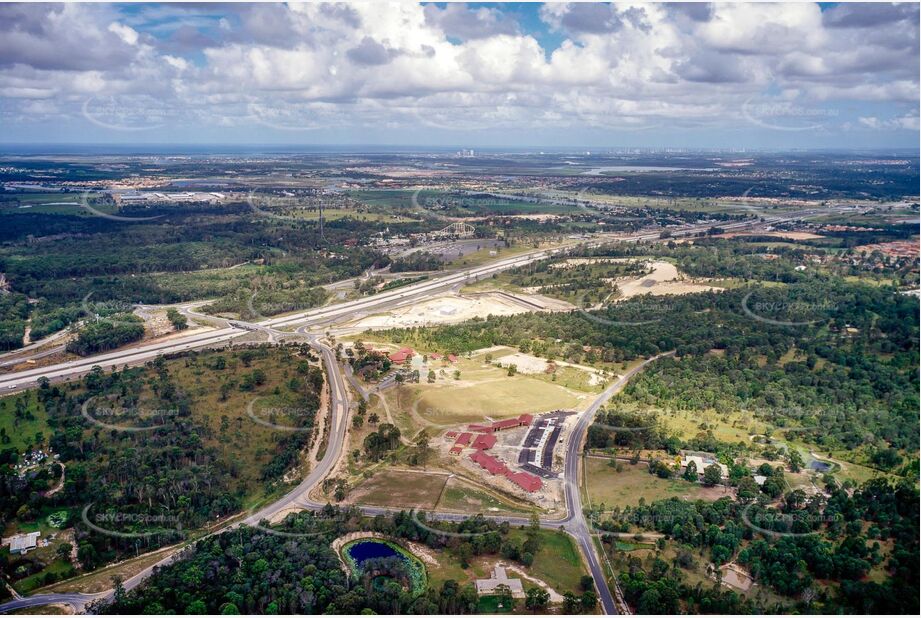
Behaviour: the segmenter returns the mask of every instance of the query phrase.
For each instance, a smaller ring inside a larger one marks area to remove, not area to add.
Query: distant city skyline
[[[262,145],[267,147],[546,148],[833,149],[918,149],[919,4],[433,4],[364,2],[351,4],[2,4],[0,13],[0,147],[13,144]]]

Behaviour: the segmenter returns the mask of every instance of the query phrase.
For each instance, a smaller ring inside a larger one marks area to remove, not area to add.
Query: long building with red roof
[[[473,453],[470,457],[473,461],[489,472],[493,475],[504,475],[509,471],[505,464],[496,458],[483,452],[478,450]]]
[[[504,430],[524,426],[529,426],[533,421],[533,416],[530,414],[522,414],[516,418],[512,418],[494,422],[490,424],[478,424],[470,425],[468,429],[473,432],[488,433],[493,433]]]
[[[524,472],[515,472],[509,469],[502,461],[495,457],[487,454],[483,451],[477,450],[469,458],[494,476],[499,475],[504,476],[517,486],[530,493],[540,490],[542,487],[542,482],[540,478],[535,475]]]
[[[526,491],[530,493],[540,490],[542,486],[542,480],[538,476],[525,472],[514,472],[508,471],[505,477]]]

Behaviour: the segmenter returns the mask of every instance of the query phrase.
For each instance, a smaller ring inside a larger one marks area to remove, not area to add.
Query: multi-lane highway
[[[255,326],[271,329],[283,329],[301,325],[319,327],[336,322],[361,312],[382,311],[400,303],[446,291],[454,286],[477,280],[505,270],[521,266],[550,257],[569,247],[562,247],[554,249],[534,250],[478,267],[466,269],[369,297],[314,309],[286,316],[260,321]],[[130,365],[143,364],[159,355],[176,354],[191,349],[223,345],[248,331],[229,322],[227,327],[159,342],[137,345],[90,357],[22,371],[3,374],[0,378],[0,395],[32,387],[43,376],[54,382],[85,374],[94,366],[109,369]],[[724,230],[737,230],[766,225],[828,213],[830,211],[807,210],[796,213],[767,218],[763,221],[750,220],[720,225]],[[660,231],[654,231],[619,237],[607,235],[573,244],[593,246],[616,240],[634,242],[659,239]],[[711,226],[707,224],[669,230],[672,237],[688,236],[707,231]]]
[[[106,368],[143,363],[160,355],[223,344],[242,334],[254,330],[267,332],[271,341],[295,334],[278,329],[302,325],[297,330],[301,336],[306,335],[312,347],[320,353],[330,384],[330,414],[328,428],[328,445],[324,456],[299,485],[279,500],[223,529],[243,525],[254,525],[292,508],[318,509],[325,506],[310,499],[309,492],[329,474],[340,457],[348,424],[349,406],[346,384],[334,353],[311,329],[352,318],[358,312],[380,310],[418,298],[438,293],[460,284],[549,257],[563,249],[533,251],[370,297],[255,323],[228,322],[226,327],[158,343],[136,346],[84,359],[3,375],[0,379],[0,394],[32,387],[42,375],[55,381],[81,375],[97,365]],[[594,414],[638,372],[659,357],[655,357],[628,372],[605,390],[581,416],[568,441],[564,476],[567,514],[562,520],[545,519],[540,523],[546,527],[563,527],[577,540],[598,588],[600,602],[606,614],[618,613],[618,608],[606,584],[606,578],[596,552],[591,530],[583,515],[579,485],[580,455],[585,436]],[[92,595],[68,593],[35,595],[0,604],[0,612],[55,603],[66,603],[81,611],[89,601],[110,595],[110,591]],[[167,563],[175,557],[171,555],[124,582],[126,590],[136,586],[153,572],[153,568]],[[723,229],[739,229],[802,217],[798,216],[776,217],[764,222],[742,222],[724,225]],[[653,240],[659,238],[659,232],[649,232],[618,239],[629,241]],[[672,232],[672,236],[695,234],[710,226],[692,226]],[[466,516],[453,513],[434,513],[433,519],[458,520]],[[516,525],[528,524],[524,518],[498,518]],[[371,515],[388,511],[384,509],[362,509]],[[609,238],[582,244],[597,244],[615,239]]]
[[[5,394],[34,386],[41,376],[54,381],[80,376],[98,365],[104,369],[141,364],[158,356],[182,352],[191,349],[221,345],[251,330],[282,329],[298,325],[319,326],[337,321],[363,311],[384,310],[392,304],[438,293],[448,289],[454,285],[486,276],[548,257],[559,250],[540,250],[501,260],[488,265],[450,274],[434,279],[365,298],[324,307],[282,317],[265,320],[254,324],[252,329],[243,328],[241,321],[229,322],[227,327],[159,342],[133,346],[90,357],[22,371],[8,373],[0,376],[0,394]]]

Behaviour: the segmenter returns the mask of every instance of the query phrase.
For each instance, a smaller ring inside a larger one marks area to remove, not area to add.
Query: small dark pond
[[[377,558],[381,558],[400,557],[407,561],[405,556],[398,552],[388,544],[382,542],[371,540],[350,544],[347,549],[347,553],[359,567],[367,560]]]

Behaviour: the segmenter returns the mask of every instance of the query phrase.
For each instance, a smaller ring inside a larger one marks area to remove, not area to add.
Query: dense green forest
[[[474,556],[494,556],[528,565],[541,546],[539,528],[534,522],[525,528],[524,541],[510,538],[511,526],[477,517],[454,523],[427,523],[422,513],[403,512],[366,518],[356,509],[341,509],[329,506],[317,513],[308,512],[291,515],[277,528],[240,528],[199,541],[178,561],[158,570],[145,584],[129,592],[118,589],[112,602],[95,605],[93,611],[104,614],[177,613],[246,614],[357,614],[373,612],[383,614],[471,614],[477,611],[478,596],[472,585],[462,585],[450,579],[416,594],[391,579],[377,587],[367,577],[356,580],[346,577],[330,544],[337,537],[360,530],[369,530],[399,539],[406,539],[448,552],[465,569]],[[567,597],[576,602],[567,606],[569,613],[592,613],[597,603],[590,577],[583,591],[567,591]]]
[[[160,357],[146,366],[105,373],[97,367],[78,382],[54,386],[43,380],[39,389],[17,396],[15,426],[46,415],[48,430],[33,437],[30,449],[51,449],[67,469],[60,492],[47,492],[60,480],[44,468],[18,475],[9,465],[0,466],[0,524],[37,522],[51,512],[65,511],[76,535],[77,556],[84,570],[185,538],[186,532],[242,510],[247,496],[271,492],[280,478],[298,463],[301,451],[311,443],[315,411],[319,409],[324,376],[308,351],[295,347],[276,349],[262,347],[232,352],[189,353],[169,361]],[[246,403],[256,397],[277,405],[254,412],[287,427],[303,427],[305,431],[275,431],[246,419]],[[19,577],[41,567],[26,557],[11,557],[0,568]],[[18,449],[4,445],[0,447],[3,463],[16,464],[20,458]],[[215,414],[212,398],[236,414]],[[201,380],[206,377],[218,385],[202,390]]]
[[[145,332],[143,322],[140,318],[131,314],[116,314],[113,319],[102,319],[89,324],[79,332],[77,338],[68,343],[66,347],[67,351],[83,356],[89,355],[113,349],[142,338]]]
[[[789,492],[782,498],[780,510],[765,506],[766,499],[733,501],[726,497],[713,502],[689,501],[673,498],[614,512],[611,518],[597,523],[602,531],[626,530],[634,526],[667,534],[667,543],[675,549],[672,562],[657,556],[649,569],[628,553],[616,556],[623,569],[619,577],[625,596],[638,613],[668,614],[686,611],[694,613],[789,613],[791,608],[803,613],[916,614],[919,607],[918,491],[911,481],[902,481],[894,485],[883,479],[874,479],[851,493],[831,483],[827,488],[830,497],[814,496],[807,499],[802,492]],[[793,600],[793,607],[755,607],[731,591],[716,598],[686,583],[682,570],[700,561],[721,564],[733,559],[748,569],[756,581]],[[604,544],[611,546],[616,539],[601,532]],[[882,577],[866,578],[872,572],[882,573]]]
[[[390,272],[411,272],[437,270],[443,268],[443,261],[438,255],[423,251],[418,251],[396,259],[390,264]]]

